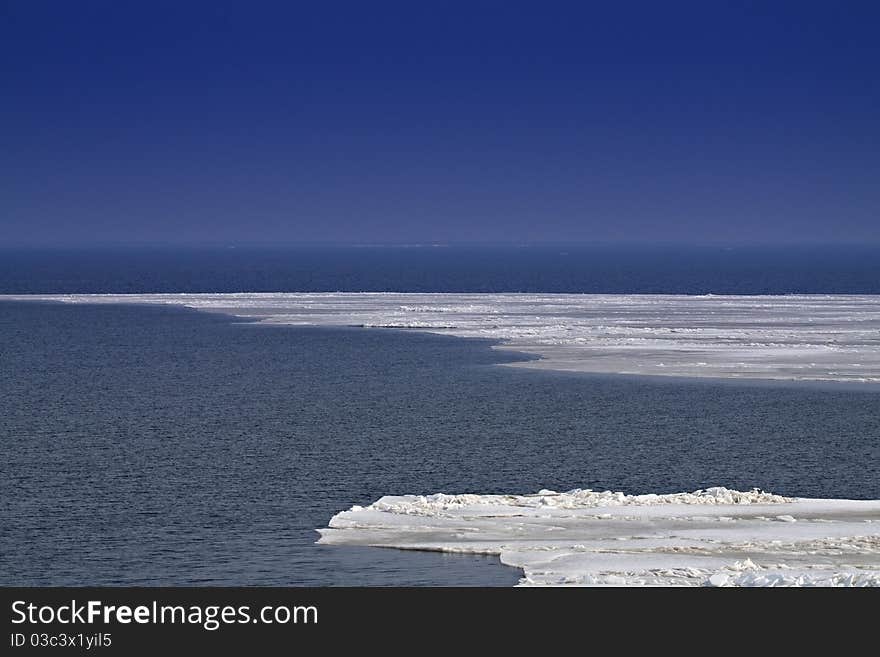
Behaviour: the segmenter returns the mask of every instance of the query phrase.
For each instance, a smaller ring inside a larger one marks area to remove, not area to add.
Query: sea
[[[492,349],[493,342],[384,329],[272,326],[181,308],[138,305],[80,305],[0,299],[0,585],[263,585],[296,586],[453,585],[510,586],[521,576],[492,557],[316,545],[317,532],[336,512],[392,494],[513,493],[589,488],[634,493],[691,491],[705,487],[760,488],[784,495],[873,499],[880,497],[880,391],[870,387],[576,374],[498,366],[531,356]],[[0,294],[299,291],[522,292],[710,294],[880,294],[880,247],[676,247],[376,245],[364,246],[41,249],[0,248]]]

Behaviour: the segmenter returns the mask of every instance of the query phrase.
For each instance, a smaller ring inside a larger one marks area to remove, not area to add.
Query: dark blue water
[[[520,292],[597,293],[765,294],[815,293],[880,294],[880,246],[820,247],[589,247],[572,245],[531,247],[359,248],[352,247],[252,248],[162,248],[21,250],[0,248],[0,294],[284,291]]]
[[[756,486],[791,495],[879,497],[880,396],[876,390],[682,381],[558,374],[493,367],[517,356],[490,351],[486,342],[395,332],[257,326],[182,310],[141,307],[94,307],[0,302],[0,438],[5,452],[0,471],[0,584],[511,584],[518,576],[492,559],[314,546],[315,530],[339,510],[389,494],[445,491],[528,492],[541,488],[608,487],[633,492],[690,490],[710,485]],[[777,248],[543,246],[539,247],[362,248],[339,247],[31,250],[0,248],[0,293],[310,291],[403,291],[677,293],[880,293],[880,250],[875,247]]]
[[[393,493],[473,492],[533,492],[541,488],[610,488],[637,493],[691,490],[712,485],[766,489],[796,496],[880,498],[880,392],[866,390],[567,375],[494,366],[519,356],[490,350],[488,342],[382,330],[267,327],[181,309],[0,302],[0,443],[0,584],[512,584],[518,575],[485,558],[315,546],[315,532],[337,511]]]

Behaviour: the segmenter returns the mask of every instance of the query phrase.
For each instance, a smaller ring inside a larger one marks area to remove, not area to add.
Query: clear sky
[[[165,2],[0,0],[0,245],[129,242],[561,242],[624,241],[718,242],[880,242],[880,3],[874,2],[497,2]]]

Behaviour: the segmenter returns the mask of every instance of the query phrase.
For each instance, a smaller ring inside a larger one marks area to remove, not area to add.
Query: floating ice
[[[466,495],[387,496],[366,507],[356,506],[331,518],[327,529],[320,529],[319,543],[498,555],[503,563],[523,569],[522,585],[612,585],[769,586],[880,586],[880,501],[833,500],[788,498],[756,490],[743,492],[719,487],[689,493],[634,495],[605,491],[575,490],[563,493],[543,490],[534,495]]]
[[[240,293],[228,294],[43,295],[5,296],[0,299],[52,300],[79,303],[144,303],[180,305],[196,309],[223,312],[274,324],[405,328],[456,336],[489,338],[500,341],[500,347],[539,355],[542,359],[515,364],[520,367],[622,374],[880,383],[880,295],[705,296],[655,295],[332,293]]]

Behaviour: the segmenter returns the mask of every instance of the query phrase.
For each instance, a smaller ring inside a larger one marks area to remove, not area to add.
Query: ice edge
[[[367,507],[355,506],[332,517],[327,528],[319,529],[321,544],[385,547],[402,549],[497,555],[503,564],[522,569],[520,585],[639,586],[880,586],[880,500],[844,500],[783,497],[755,489],[746,492],[717,487],[687,493],[632,495],[618,492],[575,489],[564,493],[544,490],[532,495],[408,495],[383,497]]]

